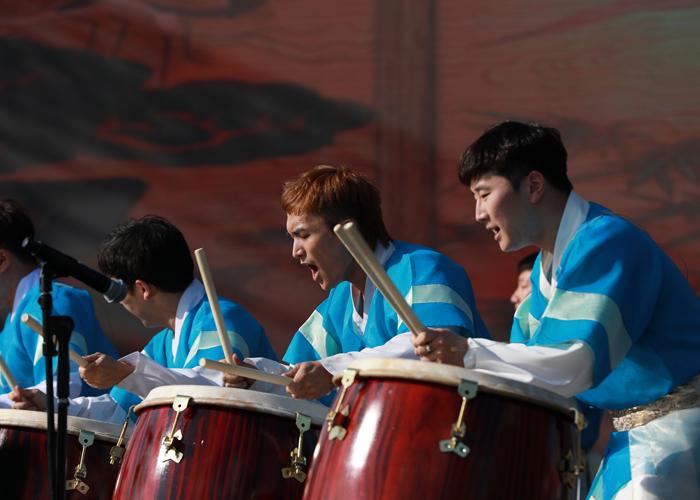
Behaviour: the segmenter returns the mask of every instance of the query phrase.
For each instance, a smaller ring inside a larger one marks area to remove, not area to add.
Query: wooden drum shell
[[[50,488],[48,479],[47,438],[46,414],[41,412],[14,410],[0,410],[0,486],[3,498],[15,500],[27,500],[31,499],[44,500],[50,498]],[[110,449],[116,444],[120,430],[119,426],[82,418],[68,417],[68,434],[66,442],[66,477],[60,480],[65,481],[74,479],[75,467],[79,464],[82,448],[78,440],[81,429],[96,432],[93,444],[87,448],[84,463],[88,473],[84,481],[90,487],[85,495],[75,490],[68,490],[65,494],[66,500],[102,500],[110,498],[119,472],[118,464],[110,465]]]
[[[265,413],[260,407],[240,401],[237,406],[225,406],[225,402],[197,396],[209,389],[195,386],[169,386],[169,390],[184,395],[193,394],[194,401],[180,415],[176,428],[182,431],[182,441],[178,448],[184,455],[180,463],[162,460],[164,436],[169,435],[176,415],[172,402],[145,406],[141,408],[113,495],[113,500],[198,499],[220,498],[233,499],[302,499],[304,484],[294,479],[284,479],[281,470],[291,465],[291,453],[298,443],[299,433],[294,416]],[[313,405],[318,407],[310,430],[305,433],[303,440],[303,455],[310,461],[320,430],[320,416],[326,415],[327,409],[320,405]],[[222,388],[212,388],[220,399],[220,394],[227,394],[232,398],[245,396],[248,391]],[[265,395],[269,398],[279,398],[273,404],[300,403],[285,397]],[[308,473],[308,464],[303,470]]]
[[[492,392],[480,385],[475,399],[468,400],[464,417],[466,432],[462,442],[471,449],[466,457],[440,451],[439,442],[450,438],[451,427],[457,420],[462,401],[456,387],[424,380],[365,376],[360,372],[344,397],[341,408],[348,404],[347,434],[344,440],[329,440],[329,434],[324,426],[309,475],[304,500],[334,500],[359,499],[403,500],[407,498],[436,499],[508,499],[569,500],[572,491],[562,483],[559,471],[560,462],[575,445],[576,436],[572,418],[564,407],[557,409],[523,399],[516,399],[499,391]]]

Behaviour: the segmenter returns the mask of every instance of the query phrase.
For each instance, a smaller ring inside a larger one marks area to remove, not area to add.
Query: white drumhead
[[[113,443],[117,442],[123,426],[85,418],[67,416],[67,430],[68,434],[78,436],[81,430],[91,431],[95,433],[95,437],[103,441]],[[33,411],[5,409],[0,409],[0,427],[7,427],[11,426],[45,430],[47,429],[47,417],[46,413]],[[130,437],[132,429],[127,429],[125,436],[125,442]],[[58,416],[54,415],[54,424],[57,425]]]
[[[187,386],[171,385],[159,387],[151,391],[145,400],[134,409],[136,414],[148,407],[172,405],[175,396],[189,396],[193,398],[194,404],[219,406],[243,409],[295,419],[297,412],[310,418],[314,424],[321,425],[324,421],[329,409],[322,404],[283,396],[256,391],[213,386]]]
[[[349,368],[358,369],[361,376],[375,378],[396,378],[433,383],[457,387],[462,379],[479,383],[478,391],[496,393],[516,399],[526,401],[558,411],[571,416],[570,408],[575,407],[575,403],[553,392],[532,385],[488,374],[481,373],[465,368],[437,363],[393,358],[367,358],[356,360],[350,364]],[[342,375],[336,375],[337,380]]]

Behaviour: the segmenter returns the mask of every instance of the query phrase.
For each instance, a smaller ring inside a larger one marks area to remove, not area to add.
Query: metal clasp
[[[90,487],[82,480],[86,479],[87,474],[87,470],[84,464],[86,449],[94,443],[94,432],[91,431],[81,430],[79,437],[79,442],[82,446],[82,449],[79,463],[75,469],[74,479],[66,481],[66,490],[76,490],[82,494],[86,494]]]
[[[559,461],[559,470],[562,483],[573,489],[576,483],[585,471],[586,467],[581,444],[581,437],[582,431],[586,428],[588,424],[583,414],[574,408],[570,408],[574,415],[574,424],[576,428],[576,441],[574,445],[574,451],[569,450],[563,459]]]
[[[334,410],[328,413],[326,420],[328,423],[329,440],[338,439],[343,440],[347,433],[346,422],[349,411],[349,405],[346,405],[341,411],[340,409],[347,390],[354,382],[359,370],[348,368],[343,373],[341,380],[343,389]]]
[[[282,474],[285,479],[294,478],[303,483],[308,475],[302,471],[302,467],[307,464],[307,459],[302,454],[303,434],[310,429],[311,423],[311,419],[296,412],[296,425],[300,432],[298,446],[292,450],[291,455],[292,458],[291,467],[285,468],[282,469]]]
[[[125,422],[119,437],[117,444],[110,449],[110,464],[112,465],[118,460],[120,465],[126,448],[122,445],[127,428],[130,420],[130,416],[131,412],[135,406],[135,404],[128,409]]]
[[[457,421],[451,426],[451,435],[450,439],[439,441],[440,450],[444,453],[453,452],[463,458],[467,456],[470,450],[462,441],[466,432],[466,425],[463,421],[464,413],[468,399],[472,399],[476,396],[478,388],[478,383],[465,380],[461,380],[457,390],[458,394],[462,397],[462,403]]]
[[[181,430],[175,431],[180,414],[186,409],[189,403],[192,398],[189,396],[176,396],[173,403],[173,407],[176,412],[176,416],[169,436],[164,436],[163,441],[163,454],[161,461],[171,460],[179,464],[183,457],[183,453],[177,449],[177,445],[182,439],[182,434]]]

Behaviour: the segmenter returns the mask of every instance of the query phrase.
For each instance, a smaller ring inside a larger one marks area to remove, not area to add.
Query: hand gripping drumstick
[[[223,350],[226,363],[231,364],[233,353],[226,327],[208,264],[204,251],[201,247],[194,252],[204,284],[206,292],[208,297]]]
[[[357,228],[351,221],[342,226],[338,224],[334,229],[335,233],[396,312],[415,337],[426,328],[408,304],[373,253]]]
[[[21,318],[23,322],[33,330],[39,335],[43,338],[43,328],[41,324],[32,317],[26,313],[24,313]],[[69,346],[69,355],[70,359],[80,366],[85,367],[90,363],[86,360],[71,348]]]
[[[1,355],[0,356],[0,370],[2,374],[10,386],[12,392],[16,394],[15,387],[18,385],[16,380],[12,374],[9,368]]]
[[[264,372],[260,370],[242,367],[236,365],[223,363],[203,358],[199,362],[201,367],[232,374],[247,378],[259,380],[279,385],[288,386],[292,383],[293,379],[288,377],[285,377]]]

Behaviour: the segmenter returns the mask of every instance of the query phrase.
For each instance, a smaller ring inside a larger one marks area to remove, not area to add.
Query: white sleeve
[[[504,343],[480,338],[476,339],[468,338],[469,347],[464,357],[464,367],[476,371],[531,384],[557,393],[566,397],[571,397],[590,388],[593,383],[593,375],[595,356],[590,346],[583,342],[573,342],[565,349],[537,346],[529,346],[517,343]]]
[[[112,396],[107,394],[96,397],[80,397],[71,399],[70,404],[67,411],[68,415],[78,417],[102,421],[120,425],[123,425],[126,419],[126,412]]]
[[[254,358],[246,358],[245,361],[255,365],[259,370],[276,375],[282,375],[288,372],[292,369],[293,365],[285,365],[269,359],[260,357]],[[257,380],[250,386],[249,390],[250,390],[292,397],[286,391],[286,387],[285,386]]]
[[[75,371],[70,373],[69,384],[69,398],[78,397],[82,390],[82,380],[79,372]],[[13,402],[10,400],[7,393],[0,396],[0,408],[12,408]],[[35,386],[27,387],[27,389],[37,389],[46,394],[46,382],[45,380]],[[55,397],[57,393],[57,381],[54,377],[53,384],[53,393]]]
[[[141,353],[133,352],[119,360],[131,364],[137,368],[116,386],[137,395],[145,399],[150,391],[157,387],[168,385],[198,385],[223,386],[222,374],[216,371],[197,367],[190,369],[170,369],[163,366]]]
[[[413,346],[410,341],[412,334],[408,332],[396,336],[392,338],[384,344],[380,346],[372,348],[366,348],[360,351],[338,354],[320,360],[321,365],[330,373],[334,376],[342,372],[356,359],[371,358],[396,358],[416,360],[420,358],[415,355]]]

